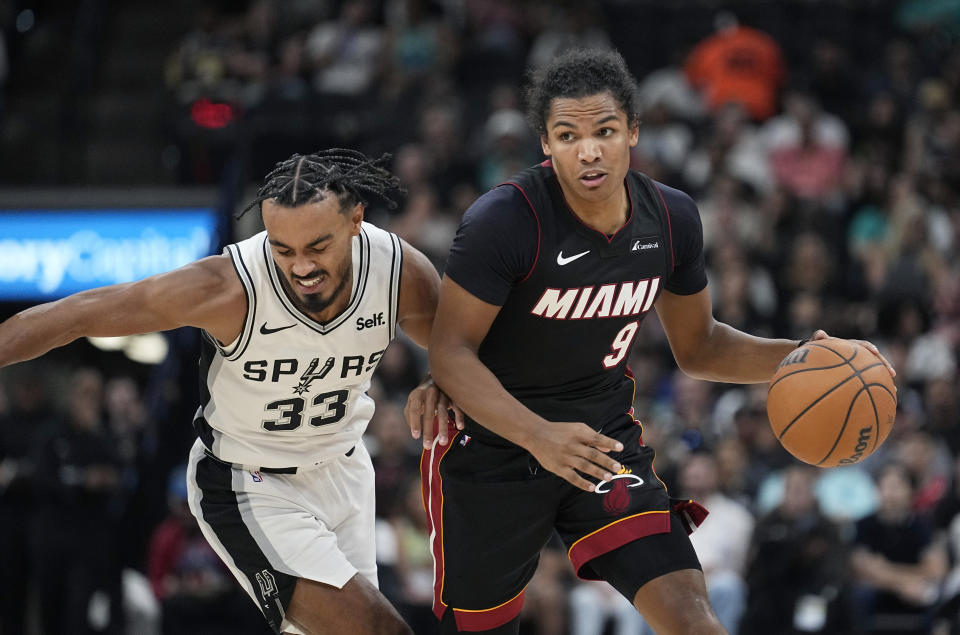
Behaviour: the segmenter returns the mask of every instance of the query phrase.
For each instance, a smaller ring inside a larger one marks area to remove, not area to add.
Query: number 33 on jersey
[[[375,408],[367,393],[373,373],[396,330],[397,305],[402,258],[398,237],[364,222],[361,233],[353,239],[353,276],[348,307],[332,321],[321,325],[299,309],[286,297],[273,262],[265,232],[226,248],[246,291],[248,307],[243,330],[237,340],[224,347],[204,332],[201,366],[202,404],[193,422],[203,444],[221,460],[242,464],[296,466],[312,464],[345,453],[358,442]]]

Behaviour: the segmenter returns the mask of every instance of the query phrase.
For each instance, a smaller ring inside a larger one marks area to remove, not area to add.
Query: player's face
[[[546,134],[540,137],[544,155],[550,157],[562,189],[569,203],[575,207],[578,203],[597,204],[618,202],[622,199],[624,178],[629,167],[630,149],[638,142],[638,126],[629,126],[626,114],[609,92],[578,98],[553,98],[546,124]]]
[[[343,213],[338,199],[330,193],[324,200],[294,207],[284,207],[268,199],[262,203],[262,214],[273,256],[288,295],[301,310],[323,321],[333,318],[348,301],[352,278],[352,237],[359,234],[363,216],[363,206],[358,204],[349,212]]]

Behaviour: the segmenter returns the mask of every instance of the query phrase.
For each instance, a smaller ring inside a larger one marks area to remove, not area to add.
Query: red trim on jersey
[[[460,434],[448,422],[448,426],[454,434],[450,435],[448,444],[444,446],[435,445],[429,450],[423,450],[420,463],[421,481],[421,492],[430,536],[431,550],[434,562],[434,592],[433,611],[438,620],[442,618],[446,606],[442,601],[442,595],[444,576],[443,534],[442,511],[443,502],[442,481],[439,470],[439,464],[443,457],[453,446]]]
[[[672,235],[672,227],[669,208],[666,203],[662,193],[658,185],[654,182],[654,186],[663,203],[668,224],[668,232],[670,243],[671,265],[671,269],[675,271],[675,258],[674,245]]]
[[[642,447],[646,446],[643,440],[643,434],[644,430],[642,424],[635,416],[635,408],[631,405],[627,413],[630,417],[634,419],[634,423],[641,426],[641,432],[639,440],[639,445]],[[633,384],[633,391],[631,400],[631,404],[634,402],[636,393],[636,382],[635,375],[627,363],[624,372],[626,377],[630,379]]]
[[[573,565],[578,577],[585,579],[597,579],[581,575],[581,568],[592,559],[609,552],[637,539],[654,534],[667,533],[671,530],[670,512],[666,510],[644,512],[617,520],[579,539],[569,549],[568,556]]]
[[[629,179],[625,178],[625,182],[628,198],[630,205],[630,212],[623,226],[616,231],[613,235],[609,237],[608,242],[611,244],[618,234],[631,224],[631,221],[634,214],[634,202],[632,196]]]
[[[552,167],[552,160],[549,158],[541,162],[540,166],[545,167]]]
[[[504,184],[514,186],[519,190],[525,199],[535,218],[538,230],[537,247],[534,262],[525,276],[520,280],[518,284],[524,283],[532,274],[538,262],[540,250],[542,231],[538,214],[523,188],[518,184],[514,182],[507,182]]]
[[[518,595],[504,603],[490,609],[476,610],[453,609],[456,624],[459,631],[468,632],[487,631],[504,625],[518,616],[524,603],[525,594],[522,590]]]

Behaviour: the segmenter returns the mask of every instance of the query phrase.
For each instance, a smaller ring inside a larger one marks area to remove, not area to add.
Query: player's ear
[[[357,203],[350,213],[351,231],[351,235],[355,236],[359,235],[364,216],[364,207],[363,203]]]
[[[542,134],[540,137],[542,151],[545,156],[551,156],[551,154],[547,136]]]
[[[638,144],[639,126],[640,124],[639,119],[634,119],[629,125],[629,147],[634,147]]]

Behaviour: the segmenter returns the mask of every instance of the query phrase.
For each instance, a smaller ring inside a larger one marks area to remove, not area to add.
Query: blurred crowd
[[[193,28],[170,50],[165,75],[172,105],[168,126],[183,183],[219,182],[234,197],[289,153],[335,145],[393,154],[392,167],[408,190],[396,211],[373,207],[367,216],[424,251],[441,270],[461,214],[478,195],[540,158],[538,142],[522,116],[522,75],[568,47],[618,47],[638,76],[643,113],[632,166],[695,197],[702,217],[710,286],[717,319],[755,334],[803,339],[819,327],[836,336],[871,339],[897,368],[897,422],[884,446],[858,465],[823,471],[789,457],[772,434],[765,412],[766,386],[730,386],[694,380],[679,372],[654,314],[641,327],[630,362],[637,382],[635,409],[671,495],[700,500],[712,513],[693,537],[716,612],[731,633],[960,633],[960,175],[960,15],[947,3],[918,0],[861,2],[731,3],[737,12],[691,6],[690,23],[669,22],[653,44],[623,36],[640,20],[683,16],[647,2],[560,3],[498,0],[290,2],[252,0],[243,12],[226,2],[199,2]],[[137,382],[105,368],[0,375],[0,505],[3,517],[23,520],[0,523],[0,558],[11,584],[0,597],[2,635],[23,632],[23,607],[42,617],[44,633],[70,632],[71,619],[91,624],[90,632],[116,632],[124,618],[145,633],[265,633],[185,511],[182,469],[156,457],[161,428],[190,425],[152,411]],[[410,437],[401,412],[406,395],[426,370],[424,353],[402,338],[388,349],[371,392],[379,405],[366,437],[377,470],[378,546],[381,587],[419,634],[431,634],[432,564],[418,480],[419,444]],[[603,584],[577,581],[561,544],[548,544],[526,596],[522,632],[539,635],[634,635],[651,632],[628,603]],[[179,346],[171,355],[191,356],[191,346]],[[188,363],[182,383],[195,381]],[[175,450],[186,456],[186,434]]]

